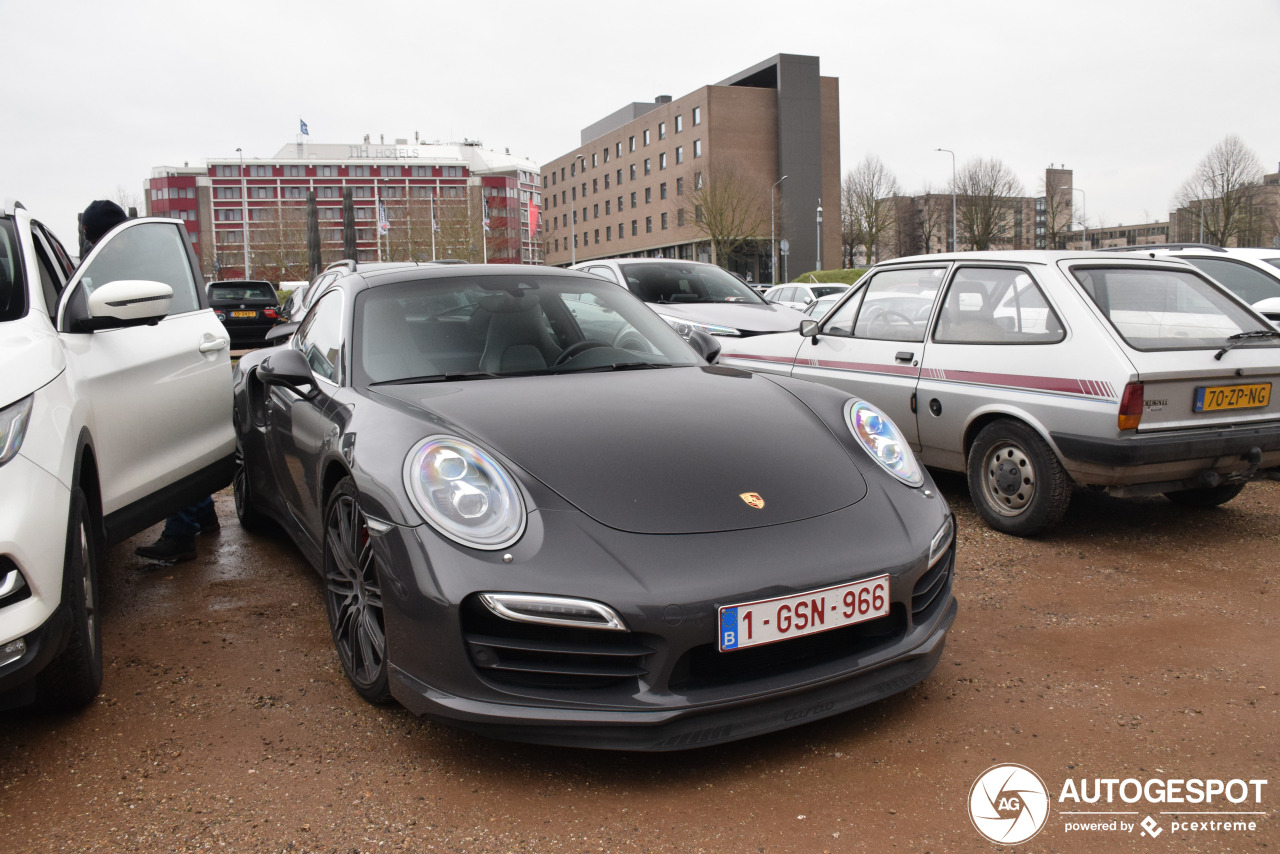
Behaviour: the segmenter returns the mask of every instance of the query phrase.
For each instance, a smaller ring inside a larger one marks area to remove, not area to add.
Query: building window
[[[693,121],[693,125],[697,126],[701,124],[701,108],[695,106],[692,111]]]
[[[606,200],[605,205],[605,214],[608,215],[611,213],[611,202]]]
[[[221,166],[217,168],[219,177],[234,177],[236,173],[235,171],[235,167],[231,166]]]
[[[617,199],[617,209],[620,213],[623,210],[624,206],[623,196],[620,195]]]
[[[288,166],[286,170],[286,175],[290,177],[300,177],[305,176],[305,167],[294,165],[292,166]]]
[[[271,167],[267,166],[256,166],[252,168],[254,177],[269,177],[271,174]]]
[[[364,165],[359,166],[353,166],[349,168],[349,175],[356,177],[368,177],[369,173],[369,167]]]
[[[666,122],[659,122],[658,127],[658,137],[660,141],[666,138]]]
[[[592,155],[592,167],[598,166],[598,155],[594,153]]]
[[[623,142],[619,141],[616,143],[615,154],[617,157],[621,157],[623,153],[622,147],[622,143]]]
[[[382,177],[401,177],[401,167],[397,166],[382,166]]]
[[[665,170],[667,166],[667,156],[665,152],[659,154],[659,170]]]
[[[606,226],[605,233],[606,239],[606,243],[612,240],[612,226]]]
[[[637,176],[637,168],[635,164],[630,164],[629,170],[629,174],[630,180],[634,181]]]
[[[702,148],[701,139],[695,140],[693,145],[694,153],[694,157],[698,158],[702,156]]]
[[[668,198],[667,187],[667,182],[662,182],[659,186],[659,195],[660,199],[664,200]]]
[[[571,198],[576,202],[577,194],[577,190],[576,186],[570,188]]]
[[[604,177],[604,185],[606,190],[610,188],[610,177],[607,173]]]
[[[634,209],[637,207],[637,193],[633,191],[630,195],[630,207]]]
[[[629,137],[629,151],[633,153],[636,149],[635,135],[633,135]]]
[[[703,222],[703,211],[701,205],[695,205],[695,221],[700,223]]]
[[[679,208],[677,211],[677,224],[679,228],[685,226],[685,209]]]
[[[674,118],[675,132],[678,133],[682,132],[683,128],[683,122],[682,115],[678,114]]]
[[[651,203],[651,188],[646,187],[644,193],[645,191],[645,203],[647,204]]]
[[[651,161],[649,158],[645,158],[644,163],[644,168],[643,172],[645,176],[651,175]]]
[[[645,233],[652,233],[652,217],[650,216],[645,218]]]
[[[668,214],[665,212],[661,214],[661,230],[667,230],[668,226]]]
[[[336,177],[336,167],[327,165],[318,167],[317,172],[318,176],[323,177]]]
[[[650,132],[647,128],[643,132],[643,145],[647,147],[650,143]]]
[[[600,241],[600,231],[598,228],[594,230],[594,241],[597,245]]]
[[[676,163],[678,164],[683,163],[683,146],[677,146],[675,151]]]
[[[598,218],[599,214],[599,203],[593,205],[593,218]]]
[[[259,187],[257,188],[253,188],[252,198],[263,199],[273,198],[272,188]]]
[[[676,180],[676,195],[679,196],[683,195],[684,192],[683,187],[683,177],[678,177]]]
[[[598,193],[598,179],[592,179],[592,194]],[[584,193],[585,195],[585,188]]]
[[[694,180],[694,190],[701,190],[703,187],[703,175],[700,171],[695,173]]]
[[[605,163],[609,162],[610,155],[608,147],[603,148],[603,159]]]
[[[633,219],[631,222],[631,236],[638,236],[638,221]]]

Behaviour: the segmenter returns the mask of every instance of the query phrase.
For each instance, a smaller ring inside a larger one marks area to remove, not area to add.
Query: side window
[[[342,345],[342,302],[340,292],[328,293],[314,305],[293,339],[293,346],[305,355],[313,373],[335,383],[340,382],[340,361]]]
[[[923,342],[932,310],[945,270],[940,267],[885,271],[875,274],[864,289],[853,332],[854,337],[891,341]]]
[[[14,320],[24,316],[28,309],[26,297],[27,286],[23,274],[22,251],[17,241],[11,218],[0,218],[0,321]]]
[[[114,233],[95,248],[81,274],[81,286],[87,294],[109,282],[130,279],[155,281],[170,285],[173,291],[169,314],[174,315],[197,310],[199,306],[197,282],[189,260],[184,227],[179,223],[140,222]]]
[[[990,344],[1013,343],[1056,343],[1065,337],[1063,325],[1028,272],[1017,269],[995,268],[960,268],[948,288],[933,340],[942,343],[969,343]]]

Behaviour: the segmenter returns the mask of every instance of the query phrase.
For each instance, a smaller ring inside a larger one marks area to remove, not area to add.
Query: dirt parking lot
[[[870,707],[771,736],[674,755],[612,754],[505,744],[422,721],[395,707],[371,708],[349,690],[331,648],[318,579],[290,544],[241,532],[228,493],[217,496],[223,530],[202,540],[199,561],[173,567],[150,566],[133,555],[133,547],[156,536],[154,530],[111,551],[104,566],[106,679],[101,697],[81,714],[53,717],[14,712],[0,715],[0,852],[722,852],[993,851],[968,818],[969,791],[979,774],[996,763],[1020,763],[1043,777],[1053,803],[1045,829],[1016,851],[1273,851],[1280,842],[1279,635],[1276,574],[1280,559],[1280,483],[1254,484],[1221,510],[1192,512],[1161,499],[1123,501],[1077,492],[1064,526],[1037,541],[1008,538],[980,526],[958,478],[939,481],[960,519],[957,596],[962,607],[940,666],[923,685]],[[1109,779],[1265,779],[1260,803],[1186,805],[1187,810],[1252,812],[1253,831],[1184,829],[1172,823],[1224,817],[1163,815],[1169,804],[1059,804],[1063,783]],[[1129,825],[1152,815],[1157,830],[1067,830],[1069,811],[1126,811]]]

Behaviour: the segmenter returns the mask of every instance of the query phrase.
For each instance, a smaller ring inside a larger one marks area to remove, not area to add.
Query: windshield
[[[769,304],[750,287],[721,268],[707,264],[673,261],[668,263],[621,264],[620,268],[630,291],[646,303],[746,303],[764,305]]]
[[[1263,270],[1238,261],[1187,255],[1184,259],[1218,281],[1246,302],[1253,304],[1264,299],[1280,296],[1280,278]]]
[[[1075,267],[1071,272],[1087,294],[1129,345],[1142,351],[1219,348],[1230,336],[1269,327],[1250,315],[1248,311],[1202,277],[1191,272],[1162,269]],[[1277,346],[1273,340],[1259,339],[1240,346]]]
[[[841,295],[850,286],[844,285],[825,285],[821,286],[814,286],[810,288],[812,293],[815,298],[820,298],[835,295]]]
[[[627,370],[703,364],[701,359],[672,328],[622,288],[588,277],[542,273],[431,278],[364,290],[355,306],[356,373],[369,383],[414,382],[592,371]]]
[[[265,299],[275,301],[277,297],[275,289],[268,282],[240,282],[238,283],[212,283],[209,287],[209,296],[211,300],[243,300],[250,299],[254,300]]]
[[[0,322],[15,320],[24,316],[27,310],[26,289],[22,274],[21,253],[16,241],[12,221],[6,218],[0,220]]]

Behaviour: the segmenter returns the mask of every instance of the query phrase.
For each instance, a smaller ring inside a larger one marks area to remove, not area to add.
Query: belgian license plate
[[[890,583],[888,574],[800,594],[719,608],[719,647],[722,652],[781,641],[826,631],[874,619],[888,614]]]
[[[253,318],[257,316],[257,312],[250,310],[237,310],[231,312],[230,316],[234,318]]]
[[[1264,407],[1268,405],[1270,397],[1271,382],[1251,384],[1224,386],[1200,387],[1196,389],[1193,411],[1199,412]]]

